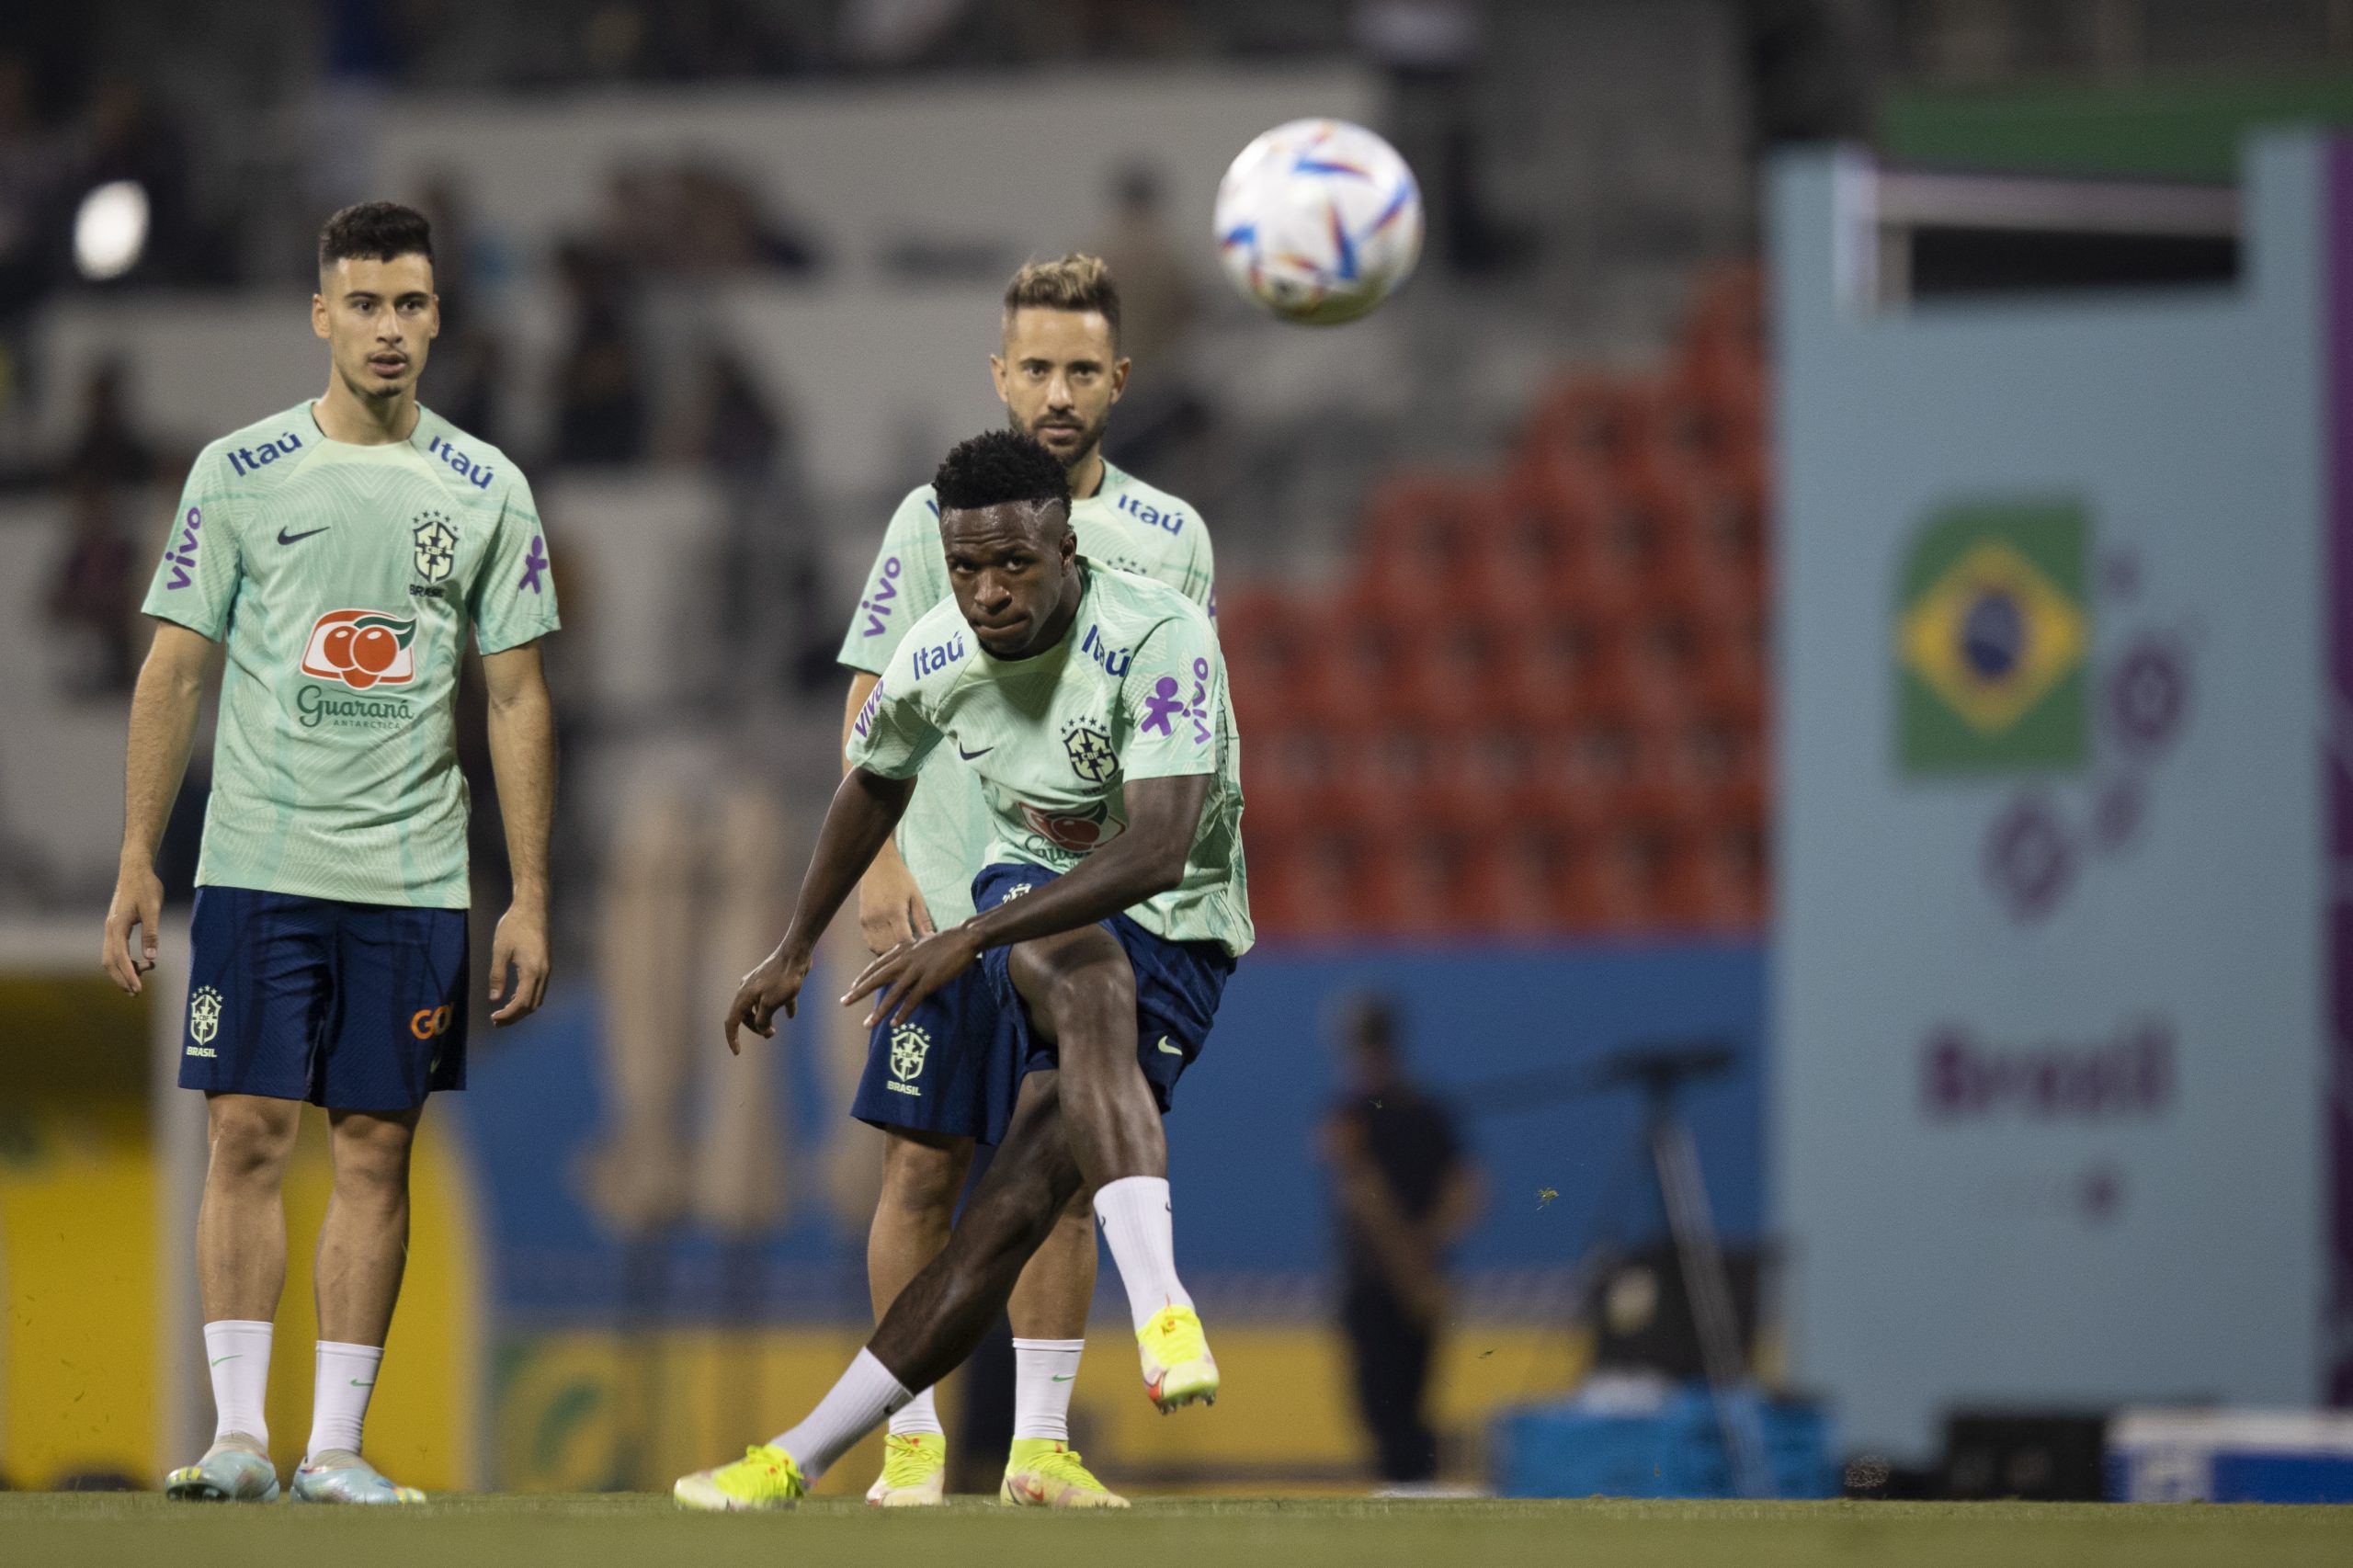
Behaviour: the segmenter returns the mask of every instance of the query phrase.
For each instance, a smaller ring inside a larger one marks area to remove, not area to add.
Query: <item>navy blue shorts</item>
[[[1211,940],[1175,941],[1152,934],[1124,914],[1098,923],[1120,942],[1134,972],[1138,1003],[1138,1061],[1164,1115],[1169,1108],[1176,1083],[1204,1045],[1224,987],[1235,963],[1221,943]],[[1017,1076],[1058,1067],[1055,1048],[1037,1037],[1009,974],[1009,947],[984,951],[981,962],[1013,1039]],[[1058,874],[1034,866],[1002,862],[985,868],[973,881],[974,904],[983,912],[1055,879]]]
[[[868,1060],[851,1108],[854,1116],[875,1126],[970,1138],[989,1145],[1000,1142],[1009,1122],[1019,1075],[1014,1061],[1015,1040],[985,977],[976,966],[926,1000],[897,1026],[878,1025],[870,1033]]]
[[[338,1110],[391,1111],[415,1108],[433,1091],[464,1087],[468,960],[466,911],[366,904],[228,887],[199,887],[191,917],[190,988],[179,1082],[184,1088],[303,1100]]]

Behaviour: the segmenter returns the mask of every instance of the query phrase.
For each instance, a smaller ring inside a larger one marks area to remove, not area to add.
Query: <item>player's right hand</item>
[[[162,884],[150,867],[125,867],[120,872],[106,919],[102,964],[109,977],[128,994],[136,994],[143,989],[139,976],[154,966],[158,952]],[[140,949],[135,955],[130,948],[130,935],[134,925],[140,931]]]
[[[739,1028],[747,1028],[764,1038],[774,1038],[776,1017],[779,1010],[787,1018],[794,1015],[796,998],[810,971],[812,955],[806,950],[790,953],[781,945],[744,978],[730,1006],[724,1027],[725,1040],[732,1053],[740,1054]]]
[[[878,856],[859,883],[859,913],[861,934],[870,954],[881,956],[904,944],[933,934],[935,928],[922,893],[910,870],[894,850],[888,849]]]

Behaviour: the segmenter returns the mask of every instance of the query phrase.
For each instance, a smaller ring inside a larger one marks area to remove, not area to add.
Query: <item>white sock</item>
[[[1012,1341],[1017,1363],[1014,1433],[1015,1439],[1049,1439],[1068,1442],[1068,1410],[1085,1343],[1084,1339],[1058,1340],[1016,1338]]]
[[[249,1436],[267,1449],[266,1397],[273,1334],[272,1322],[247,1320],[222,1320],[203,1324],[210,1379],[216,1404],[216,1438],[234,1432]]]
[[[364,1420],[384,1353],[381,1347],[321,1340],[317,1342],[313,1417],[305,1460],[310,1463],[330,1451],[360,1452]]]
[[[1129,1297],[1135,1327],[1140,1332],[1155,1312],[1167,1306],[1191,1306],[1192,1300],[1178,1280],[1174,1261],[1173,1214],[1169,1185],[1165,1178],[1136,1176],[1111,1181],[1098,1189],[1094,1200],[1096,1214]]]
[[[888,1431],[896,1436],[930,1435],[945,1436],[937,1413],[934,1388],[927,1388],[915,1395],[890,1417]]]
[[[870,1350],[862,1348],[852,1364],[803,1422],[772,1439],[773,1445],[790,1454],[807,1478],[813,1481],[891,1413],[908,1403],[912,1396]]]

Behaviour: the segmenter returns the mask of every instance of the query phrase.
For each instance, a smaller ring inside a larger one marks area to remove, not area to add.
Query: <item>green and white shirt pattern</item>
[[[1151,579],[1088,563],[1085,592],[1067,633],[1053,648],[1025,660],[998,660],[982,650],[952,598],[915,621],[852,727],[847,754],[853,765],[893,779],[915,776],[944,738],[977,777],[993,823],[990,842],[972,866],[1009,860],[1065,872],[1126,828],[1123,786],[1131,780],[1209,774],[1212,782],[1179,885],[1126,912],[1148,931],[1170,940],[1216,940],[1237,957],[1253,942],[1240,830],[1239,753],[1221,650],[1206,612],[1180,593]]]
[[[1080,551],[1093,562],[1153,578],[1176,589],[1214,616],[1214,563],[1211,542],[1198,510],[1108,463],[1096,494],[1073,503],[1071,517]],[[837,656],[841,665],[880,676],[915,619],[951,598],[934,492],[927,483],[911,492],[894,512]],[[898,831],[897,842],[936,924],[944,928],[973,915],[970,886],[993,832],[985,801],[970,769],[953,755],[941,755],[926,767]]]
[[[520,647],[560,625],[543,529],[523,475],[503,453],[423,408],[407,441],[371,447],[328,440],[307,402],[213,442],[196,460],[142,610],[227,644],[215,758],[197,882],[378,904],[461,909],[469,903],[466,850],[468,801],[454,747],[453,701],[468,631],[485,654]]]

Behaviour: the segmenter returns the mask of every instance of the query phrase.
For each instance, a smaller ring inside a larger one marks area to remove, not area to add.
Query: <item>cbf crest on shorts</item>
[[[892,1032],[890,1050],[890,1067],[895,1081],[887,1085],[893,1092],[920,1096],[921,1090],[912,1082],[921,1075],[931,1043],[927,1031],[918,1025],[911,1022],[899,1025]]]

